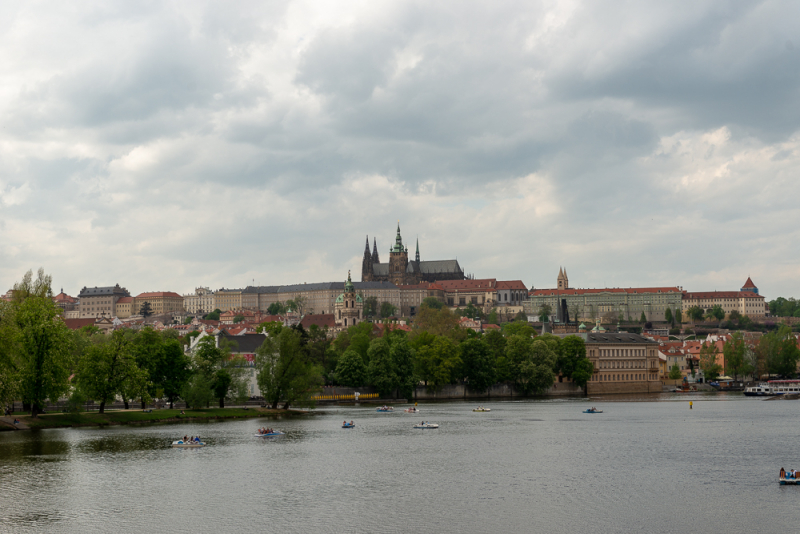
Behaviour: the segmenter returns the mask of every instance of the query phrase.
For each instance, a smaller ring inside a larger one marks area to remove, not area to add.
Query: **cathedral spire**
[[[374,238],[374,243],[372,255],[372,262],[376,264],[380,263],[379,258],[379,257],[376,238]]]
[[[416,254],[415,258],[416,262],[419,262],[420,260],[419,245],[419,241],[417,236],[416,245]]]
[[[368,235],[366,237],[365,253],[369,254],[369,250]]]
[[[399,221],[398,220],[397,232],[395,246],[393,247],[392,252],[403,252],[404,250],[402,239],[400,231]]]

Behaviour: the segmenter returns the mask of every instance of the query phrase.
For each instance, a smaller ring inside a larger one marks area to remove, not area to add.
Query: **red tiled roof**
[[[461,290],[473,290],[477,289],[494,290],[497,284],[496,279],[483,279],[471,280],[445,280],[439,281],[436,283],[446,291]]]
[[[136,298],[148,298],[165,297],[178,298],[182,298],[180,295],[174,292],[145,292],[145,293],[138,294]]]
[[[498,329],[498,331],[501,327],[499,325],[491,324],[483,324],[482,327],[484,330],[487,329]]]
[[[77,299],[66,294],[62,292],[52,298],[56,302],[75,302],[78,300]]]
[[[133,297],[121,297],[117,302],[118,304],[127,303],[132,303],[133,301]]]
[[[304,327],[302,328],[308,329],[311,325],[316,325],[321,328],[326,327],[332,328],[336,326],[335,321],[335,316],[332,314],[317,314],[313,315],[308,315],[304,316],[300,323]]]
[[[524,283],[520,280],[515,280],[513,281],[497,281],[496,286],[497,290],[522,290],[527,291],[527,288]]]
[[[221,322],[217,320],[210,320],[198,319],[198,322],[204,324],[208,326],[218,326]]]
[[[683,292],[683,299],[707,299],[730,298],[749,298],[764,299],[763,296],[747,291],[715,291],[711,292]]]
[[[632,294],[675,293],[681,293],[677,287],[652,287],[650,288],[614,288],[592,289],[540,289],[529,292],[529,295],[534,296],[569,295],[598,294],[601,293],[625,293]]]
[[[66,326],[72,330],[77,330],[86,326],[95,324],[95,318],[80,318],[76,319],[63,319]]]
[[[752,281],[750,277],[748,277],[743,287],[743,289],[745,288],[749,289],[751,288],[756,289],[756,287]]]

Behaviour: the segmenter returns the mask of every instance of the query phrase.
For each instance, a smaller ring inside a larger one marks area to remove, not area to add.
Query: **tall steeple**
[[[372,260],[373,264],[377,264],[380,263],[379,258],[377,246],[376,238],[374,238],[374,243],[372,255]]]
[[[371,281],[373,274],[373,270],[372,266],[374,262],[370,253],[369,248],[368,237],[367,235],[363,260],[362,261],[362,281]]]
[[[402,239],[400,231],[399,220],[398,222],[396,240],[394,248],[393,247],[392,252],[403,252],[404,250]]]
[[[420,261],[419,244],[418,238],[417,236],[416,245],[416,250],[415,261],[418,262]]]

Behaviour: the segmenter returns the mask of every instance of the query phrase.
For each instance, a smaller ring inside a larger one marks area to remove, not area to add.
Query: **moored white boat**
[[[763,383],[745,388],[744,393],[745,396],[775,396],[787,394],[800,394],[800,380],[772,380],[767,383]]]
[[[204,442],[188,441],[184,442],[183,440],[180,440],[172,442],[172,448],[199,448],[204,446],[207,444]]]
[[[420,411],[419,409],[415,408],[407,408],[409,409],[404,409],[404,412],[407,413],[419,413]]]
[[[471,410],[474,412],[489,412],[492,410],[489,408],[480,407],[475,409]]]
[[[394,411],[393,407],[382,407],[376,409],[376,412],[381,412],[385,413],[388,412],[392,412]]]

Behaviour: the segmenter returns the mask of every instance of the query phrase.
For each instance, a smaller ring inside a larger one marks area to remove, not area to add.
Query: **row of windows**
[[[603,374],[597,375],[592,377],[591,381],[627,381],[646,380],[646,373],[638,373],[636,374]]]
[[[600,368],[603,369],[632,368],[646,368],[645,361],[600,361]]]

